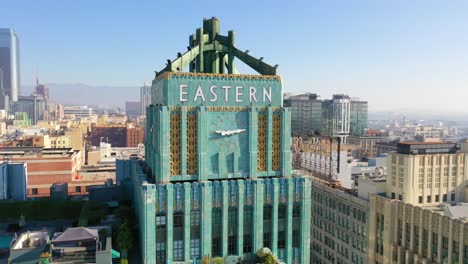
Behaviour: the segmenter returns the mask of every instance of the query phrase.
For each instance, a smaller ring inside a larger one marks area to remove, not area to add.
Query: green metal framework
[[[242,51],[235,47],[235,36],[234,31],[229,31],[227,36],[220,35],[220,21],[214,17],[210,19],[204,19],[203,23],[203,27],[196,30],[196,34],[190,36],[187,50],[184,54],[178,53],[177,59],[171,60],[167,60],[167,64],[165,68],[156,73],[156,77],[165,72],[181,72],[188,66],[190,72],[207,73],[224,73],[233,74],[237,73],[234,61],[235,56],[236,57],[250,67],[262,75],[277,75],[277,71],[278,65],[272,66],[262,61],[263,57],[258,59],[248,54],[250,51]]]

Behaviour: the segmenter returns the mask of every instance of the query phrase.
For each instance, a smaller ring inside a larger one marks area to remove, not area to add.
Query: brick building
[[[92,146],[99,146],[101,141],[109,143],[114,147],[135,147],[143,143],[144,139],[144,133],[142,127],[136,126],[131,123],[125,124],[111,124],[99,125],[93,124],[90,129],[89,134],[89,138]]]
[[[0,148],[0,160],[27,163],[28,172],[27,173],[27,197],[44,197],[50,195],[50,187],[55,183],[68,183],[68,193],[71,195],[86,195],[87,186],[92,185],[101,184],[106,181],[103,179],[84,179],[78,172],[82,164],[80,151],[69,148],[65,149],[47,149],[39,147],[18,147],[14,148]]]
[[[144,142],[144,130],[143,128],[139,126],[129,125],[127,128],[127,143],[126,147],[136,147]]]

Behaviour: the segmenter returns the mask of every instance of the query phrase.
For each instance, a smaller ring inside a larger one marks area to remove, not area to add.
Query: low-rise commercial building
[[[0,148],[0,160],[7,161],[26,163],[28,168],[27,187],[27,197],[42,197],[49,196],[51,186],[55,183],[68,183],[68,191],[69,195],[87,195],[86,187],[90,185],[103,184],[105,179],[98,177],[93,177],[89,178],[79,174],[82,162],[81,159],[81,152],[73,149],[47,149],[39,147],[18,147],[14,148]]]
[[[142,127],[136,126],[131,123],[125,124],[112,124],[100,125],[92,124],[90,130],[89,135],[90,141],[92,146],[100,146],[100,143],[103,142],[109,143],[113,146],[118,147],[136,147],[144,142],[144,131]]]

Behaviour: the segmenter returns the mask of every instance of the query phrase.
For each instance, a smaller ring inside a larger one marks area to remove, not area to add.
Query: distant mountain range
[[[45,84],[49,89],[50,101],[58,103],[76,105],[80,104],[93,105],[105,105],[124,109],[126,101],[138,101],[140,90],[138,86],[133,87],[123,86],[93,86],[81,83],[69,84],[62,84],[51,83]],[[22,86],[22,95],[30,95],[34,89],[34,85]]]
[[[65,104],[78,105],[82,104],[89,105],[97,105],[111,108],[115,106],[125,110],[125,101],[138,101],[140,91],[139,86],[129,87],[131,86],[95,86],[79,83],[65,84],[49,83],[45,86],[49,87],[50,100],[57,103]],[[434,109],[397,109],[385,111],[369,111],[369,120],[390,120],[401,119],[405,117],[412,120],[448,120],[466,122],[468,121],[468,113],[438,110],[436,106]],[[30,95],[34,89],[34,85],[22,86],[22,95]]]
[[[435,109],[431,110],[417,109],[397,109],[389,111],[369,111],[368,120],[401,120],[405,117],[411,120],[434,120],[447,121],[447,120],[460,122],[464,123],[468,121],[468,113],[450,111],[446,111]]]

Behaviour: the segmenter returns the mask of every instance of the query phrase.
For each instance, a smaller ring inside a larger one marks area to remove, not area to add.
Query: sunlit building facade
[[[285,263],[310,263],[310,238],[311,182],[309,178],[292,177],[291,154],[290,109],[282,107],[282,84],[275,68],[235,48],[233,31],[229,32],[228,36],[219,36],[219,20],[213,18],[204,21],[203,29],[197,29],[197,35],[191,36],[191,51],[198,50],[195,58],[190,50],[172,62],[162,71],[157,73],[152,85],[152,104],[147,109],[145,148],[146,162],[135,160],[118,161],[117,179],[131,180],[133,200],[139,222],[141,255],[145,263],[199,263],[205,257],[222,257],[230,255],[240,261],[253,262],[257,251],[266,246]],[[234,57],[238,57],[261,74],[257,75],[235,75]],[[185,66],[182,62],[189,63],[190,72],[177,72]],[[206,48],[203,53],[198,53],[201,46]],[[225,53],[228,46],[231,53]]]

